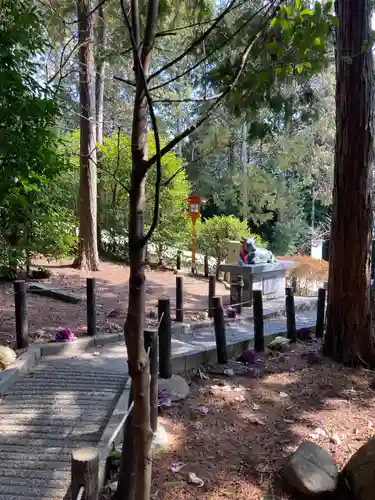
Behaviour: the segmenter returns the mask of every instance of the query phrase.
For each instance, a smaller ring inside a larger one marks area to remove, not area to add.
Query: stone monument
[[[219,270],[225,273],[229,273],[231,282],[233,283],[237,282],[239,276],[242,276],[244,284],[243,293],[243,302],[249,302],[250,306],[252,302],[252,290],[262,290],[264,300],[285,297],[286,277],[286,270],[296,267],[295,262],[289,261],[277,261],[274,255],[267,249],[257,247],[255,238],[249,238],[238,244],[240,248],[238,264],[230,263],[220,265]]]

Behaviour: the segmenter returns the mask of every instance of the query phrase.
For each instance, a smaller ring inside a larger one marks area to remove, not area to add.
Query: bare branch
[[[59,74],[61,75],[62,70],[66,65],[76,50],[79,49],[82,44],[77,43],[71,50],[67,57],[63,61],[64,57],[65,51],[68,46],[70,42],[74,40],[74,36],[72,36],[65,44],[62,50],[60,58],[60,63],[59,68],[51,78],[47,81],[47,85],[50,85],[53,81]]]
[[[202,64],[219,51],[225,46],[236,36],[264,9],[268,6],[273,3],[273,0],[269,0],[271,1],[260,8],[253,14],[236,30],[223,42],[214,49],[207,54],[193,65],[181,73],[163,83],[150,88],[150,92],[166,86],[183,77],[191,72]]]
[[[101,165],[97,165],[97,168],[102,171],[112,176],[116,183],[118,183],[129,195],[130,191],[129,188],[119,179],[118,178],[115,172],[111,172],[111,171],[105,168]]]
[[[172,99],[167,99],[169,98],[161,99],[153,99],[153,103],[157,103],[170,104],[178,103],[199,102],[206,102],[214,100],[220,97],[221,93],[217,94],[210,97],[198,98],[192,98]]]
[[[176,32],[195,27],[202,26],[213,23],[217,20],[217,17],[204,21],[198,22],[174,28],[173,28],[156,33],[155,37],[161,37],[165,36],[172,35],[172,36],[177,34]],[[244,0],[232,8],[231,11],[232,12],[237,9],[244,5],[249,0]]]
[[[211,116],[213,112],[237,84],[240,77],[244,69],[252,48],[259,38],[267,24],[277,10],[281,0],[279,0],[276,7],[263,23],[261,28],[255,35],[242,54],[240,63],[234,78],[224,91],[220,94],[215,103],[212,104],[206,112],[195,124],[188,128],[169,142],[165,147],[163,147],[160,153],[163,156],[173,149],[177,144],[192,133],[198,128]],[[151,167],[158,159],[156,153],[148,162],[148,167]]]
[[[201,35],[190,44],[185,51],[178,56],[173,60],[170,61],[164,66],[152,74],[148,79],[149,81],[173,66],[181,60],[192,51],[195,47],[199,46],[202,41],[211,33],[225,16],[230,12],[237,0],[231,0],[229,6],[225,9],[222,12],[216,19],[210,27]]]
[[[120,142],[121,126],[118,126],[117,141],[117,162],[116,166],[115,173],[116,174],[119,168],[120,162]]]
[[[135,87],[136,87],[136,83],[130,80],[117,76],[113,76],[113,78],[114,80],[122,82],[130,86]]]
[[[148,104],[150,116],[154,133],[156,153],[156,171],[155,192],[155,196],[153,218],[151,225],[147,233],[139,243],[142,248],[145,245],[151,237],[157,225],[159,212],[160,191],[161,177],[161,151],[160,140],[156,117],[154,111],[152,99],[149,93],[147,79],[144,72],[143,67],[135,37],[132,28],[129,17],[124,6],[124,0],[121,0],[121,6],[124,18],[130,37],[133,49],[134,61],[139,72]],[[157,11],[154,7],[153,13],[156,17],[153,21],[155,24],[157,20]],[[147,24],[152,21],[148,16]],[[151,29],[155,29],[152,24],[148,27]],[[150,38],[148,43],[152,45],[153,42]],[[158,0],[156,3],[158,9]]]
[[[108,1],[106,0],[101,0],[87,15],[85,19],[82,19],[82,22],[83,21],[88,18],[93,14],[103,5]],[[78,20],[68,22],[66,21],[63,22],[67,25],[71,25],[78,24],[79,21]]]

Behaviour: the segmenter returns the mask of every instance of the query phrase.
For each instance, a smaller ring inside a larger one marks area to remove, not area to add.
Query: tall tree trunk
[[[104,110],[104,89],[105,63],[104,56],[106,45],[106,29],[105,8],[104,4],[101,4],[98,9],[97,20],[97,27],[96,48],[97,52],[96,67],[96,84],[95,88],[96,94],[96,142],[101,145],[103,144]]]
[[[98,7],[97,18],[96,49],[97,50],[96,67],[96,83],[95,87],[96,97],[96,140],[99,145],[103,145],[104,125],[104,88],[105,66],[104,54],[106,47],[106,29],[105,6],[106,5],[102,4]],[[102,249],[100,217],[103,194],[99,181],[98,183],[98,206],[97,227],[98,249],[99,253]],[[100,180],[100,172],[101,152],[98,152],[97,158],[99,167],[98,180]]]
[[[356,364],[360,361],[373,362],[373,352],[370,295],[370,266],[372,231],[372,98],[372,73],[373,69],[371,35],[371,0],[336,0],[335,7],[339,22],[337,30],[336,62],[337,70],[336,101],[336,144],[330,255],[327,318],[327,330],[324,348],[324,352],[338,361],[348,364]]]
[[[77,0],[77,11],[80,47],[79,52],[79,58],[80,66],[79,70],[80,104],[80,191],[79,210],[80,228],[79,235],[78,254],[74,266],[95,271],[99,269],[99,261],[97,243],[97,183],[96,150],[95,107],[95,78],[93,45],[94,39],[93,26],[92,4],[91,0]]]
[[[151,487],[151,454],[152,432],[150,424],[150,407],[149,403],[150,385],[149,365],[143,342],[145,299],[145,273],[144,269],[145,247],[141,242],[144,236],[145,188],[145,174],[148,155],[147,141],[148,137],[147,114],[147,102],[141,86],[136,95],[133,118],[132,147],[132,171],[130,197],[129,224],[129,252],[130,268],[128,313],[125,328],[125,337],[128,354],[129,373],[132,378],[132,385],[134,393],[134,438],[136,454],[136,475],[135,496],[136,500],[149,500]]]
[[[135,500],[150,500],[152,463],[151,448],[153,434],[150,423],[150,381],[149,360],[145,351],[143,338],[145,303],[145,271],[144,267],[145,253],[144,224],[145,208],[145,184],[148,165],[148,109],[147,98],[144,87],[144,82],[147,78],[150,60],[157,27],[159,0],[149,0],[146,26],[144,34],[142,50],[140,49],[141,43],[138,0],[131,0],[131,28],[133,35],[133,51],[136,91],[133,114],[132,133],[132,165],[129,214],[129,252],[130,268],[128,314],[125,326],[125,340],[128,353],[128,364],[134,398],[134,447],[136,451],[135,462]]]

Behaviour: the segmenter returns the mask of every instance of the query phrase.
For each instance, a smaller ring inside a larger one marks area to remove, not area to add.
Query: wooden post
[[[208,299],[208,314],[209,318],[213,318],[213,297],[215,296],[216,290],[216,279],[215,275],[210,275],[209,278]]]
[[[158,331],[155,329],[146,329],[144,332],[144,343],[146,351],[150,348],[149,358],[150,362],[150,411],[151,413],[150,418],[150,422],[152,430],[155,433],[157,429],[157,425],[158,409],[157,405],[158,403]]]
[[[26,285],[25,281],[20,280],[14,282],[15,311],[16,331],[16,348],[20,349],[28,347],[28,317],[27,304],[26,289]]]
[[[161,298],[158,302],[158,317],[160,322],[158,331],[159,341],[159,376],[163,379],[168,379],[172,377],[171,352],[171,332],[170,309],[170,302],[169,298]]]
[[[293,289],[287,286],[286,291],[286,305],[287,327],[287,338],[292,342],[296,342],[297,340],[296,326],[295,311],[294,297],[293,293]]]
[[[242,310],[243,306],[242,304],[243,300],[243,288],[244,284],[242,276],[238,276],[237,278],[236,289],[236,303],[238,304],[236,307],[236,314],[242,314]]]
[[[320,288],[318,292],[317,310],[316,329],[316,338],[323,338],[324,334],[324,328],[325,312],[326,290],[327,289],[321,288]]]
[[[179,322],[183,322],[184,318],[183,301],[183,277],[181,276],[176,276],[176,321]]]
[[[228,361],[228,356],[227,351],[225,329],[224,314],[221,297],[215,296],[213,298],[213,308],[214,322],[215,334],[217,353],[217,360],[219,364],[226,364]]]
[[[209,274],[209,264],[208,255],[204,255],[204,277],[207,278],[208,278]]]
[[[178,271],[179,270],[181,269],[181,251],[177,251],[176,267]]]
[[[87,278],[86,281],[87,308],[87,334],[90,336],[96,336],[96,278]]]
[[[229,301],[230,305],[231,305],[236,303],[237,295],[237,278],[231,277],[234,275],[231,275],[230,288],[230,294]]]
[[[262,290],[253,290],[253,310],[254,332],[254,347],[255,351],[259,352],[263,352],[265,347],[264,338],[264,322],[263,313]]]
[[[98,500],[99,496],[99,457],[98,450],[92,447],[91,447],[77,449],[72,452],[71,469],[71,490],[72,500],[76,500],[82,486],[84,488],[82,500]]]

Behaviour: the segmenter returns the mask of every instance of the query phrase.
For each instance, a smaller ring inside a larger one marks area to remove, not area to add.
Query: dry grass
[[[266,375],[261,379],[254,379],[243,376],[228,378],[212,377],[207,380],[193,379],[191,396],[185,401],[178,403],[161,418],[161,422],[167,429],[171,439],[169,449],[156,457],[153,468],[153,498],[167,500],[221,500],[225,499],[248,500],[281,500],[289,498],[280,488],[279,472],[285,460],[303,440],[310,439],[327,448],[333,455],[338,465],[342,466],[355,451],[374,433],[375,417],[375,404],[374,393],[368,386],[373,376],[370,372],[347,369],[319,356],[317,344],[306,345],[298,344],[292,351],[268,360],[266,366]],[[204,480],[202,489],[189,483],[187,475],[192,472]],[[172,464],[177,462],[184,464],[179,473],[171,471]],[[207,415],[202,415],[198,408],[203,405],[211,409]]]
[[[328,277],[328,262],[321,260],[315,259],[309,256],[296,255],[291,257],[277,257],[277,260],[289,260],[293,261],[297,263],[297,267],[290,271],[288,276],[292,277],[294,276],[298,279],[307,279],[313,281],[327,281]]]

